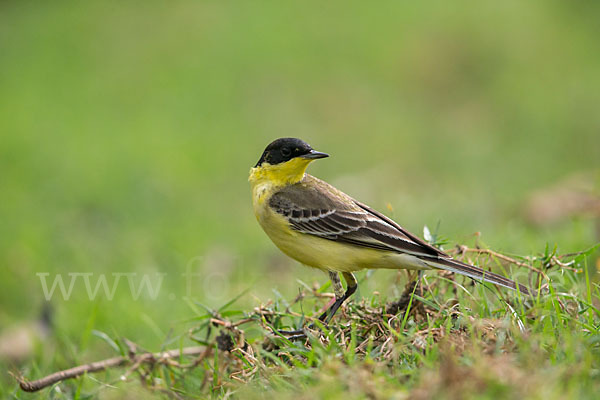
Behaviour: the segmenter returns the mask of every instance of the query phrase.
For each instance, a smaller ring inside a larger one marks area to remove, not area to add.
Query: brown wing
[[[269,203],[270,207],[288,220],[292,228],[302,233],[318,236],[327,239],[357,246],[410,254],[420,257],[430,257],[437,258],[445,254],[406,231],[393,221],[356,201],[323,182],[311,177],[314,185],[308,185],[304,182],[286,187],[272,195]]]

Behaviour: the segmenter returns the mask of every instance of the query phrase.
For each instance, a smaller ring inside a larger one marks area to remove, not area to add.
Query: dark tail
[[[514,290],[519,290],[522,294],[530,296],[532,295],[530,289],[523,285],[515,282],[501,275],[492,272],[486,271],[480,268],[449,258],[439,258],[434,260],[426,259],[422,259],[425,263],[434,268],[453,272],[467,276],[476,280],[488,282]]]

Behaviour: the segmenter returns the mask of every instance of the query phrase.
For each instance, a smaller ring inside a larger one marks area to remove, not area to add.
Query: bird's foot
[[[305,339],[307,338],[307,331],[319,329],[313,322],[311,324],[300,329],[292,330],[278,330],[275,332],[287,337],[285,338],[291,341]]]
[[[304,328],[300,329],[294,330],[277,330],[277,334],[278,333],[285,336],[291,336],[304,334]]]

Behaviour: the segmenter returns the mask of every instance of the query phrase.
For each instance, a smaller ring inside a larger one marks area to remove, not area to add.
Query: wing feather
[[[502,276],[456,260],[403,228],[393,220],[348,196],[326,183],[307,174],[305,180],[297,184],[285,187],[271,196],[268,204],[273,210],[287,219],[293,229],[302,233],[355,246],[399,253],[406,253],[417,257],[430,267],[456,272],[478,280],[483,280],[513,289],[517,289],[526,294],[530,293],[527,287]]]
[[[284,216],[289,222],[292,228],[302,233],[314,235],[327,239],[363,247],[394,252],[408,253],[420,257],[436,257],[440,252],[436,249],[426,244],[415,241],[394,223],[372,212],[350,198],[338,202],[325,196],[315,197],[309,188],[298,189],[291,185],[272,195],[269,205],[278,213]]]

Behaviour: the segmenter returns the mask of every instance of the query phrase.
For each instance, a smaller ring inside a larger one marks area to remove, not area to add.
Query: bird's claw
[[[304,334],[304,329],[298,329],[296,330],[277,330],[276,332],[282,335],[287,336],[292,336],[297,335]]]
[[[291,341],[305,339],[307,338],[307,330],[314,330],[319,328],[313,323],[300,329],[292,330],[277,330],[276,333],[278,333],[284,336],[288,336],[285,338]]]

